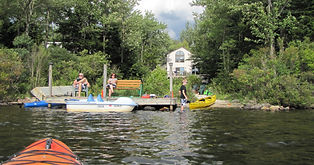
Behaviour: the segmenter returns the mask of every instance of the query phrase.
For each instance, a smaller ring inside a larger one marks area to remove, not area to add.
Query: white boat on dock
[[[95,101],[91,95],[90,95],[88,99],[82,100],[72,100],[66,101],[66,107],[67,111],[74,112],[131,112],[137,104],[130,98],[125,97],[121,97],[114,101],[103,101],[99,95]]]

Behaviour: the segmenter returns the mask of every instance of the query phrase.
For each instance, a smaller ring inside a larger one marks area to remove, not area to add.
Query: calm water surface
[[[69,113],[60,109],[26,109],[13,106],[0,107],[0,162],[8,159],[9,156],[21,150],[33,142],[43,138],[51,137],[65,142],[86,164],[211,164],[215,165],[228,164],[314,164],[314,111],[281,112],[277,113],[254,111],[228,110],[218,110],[188,111],[182,113],[174,112],[140,111],[129,113]]]

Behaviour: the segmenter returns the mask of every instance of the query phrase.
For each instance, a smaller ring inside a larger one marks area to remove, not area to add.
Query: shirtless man
[[[74,79],[73,86],[73,87],[78,88],[78,96],[79,98],[82,90],[82,88],[85,89],[86,87],[90,87],[90,85],[86,78],[85,78],[83,73],[79,73],[79,77],[75,80]]]

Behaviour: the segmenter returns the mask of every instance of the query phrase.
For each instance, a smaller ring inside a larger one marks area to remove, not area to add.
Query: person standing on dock
[[[79,77],[75,80],[74,79],[73,86],[76,88],[78,88],[78,96],[79,98],[82,90],[83,89],[87,88],[85,87],[90,87],[90,85],[87,79],[85,78],[83,73],[79,73]]]
[[[180,93],[181,108],[181,112],[183,112],[184,108],[184,107],[186,104],[188,99],[186,91],[186,87],[187,81],[185,78],[183,81],[182,79],[182,86],[180,88],[179,95]]]

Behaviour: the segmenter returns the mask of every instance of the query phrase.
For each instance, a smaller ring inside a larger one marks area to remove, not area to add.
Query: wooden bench
[[[143,95],[142,94],[142,84],[141,80],[117,80],[117,84],[115,90],[138,90],[139,96]]]

